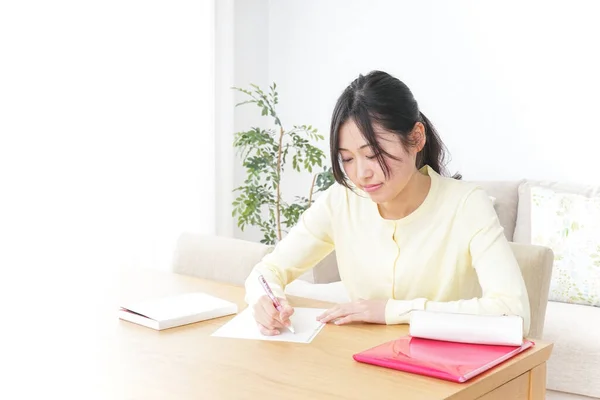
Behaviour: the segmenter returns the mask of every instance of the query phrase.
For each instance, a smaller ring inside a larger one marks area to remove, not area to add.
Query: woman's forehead
[[[339,144],[340,150],[354,150],[368,147],[371,145],[366,138],[356,123],[351,118],[341,126],[339,132]],[[372,127],[376,137],[377,142],[382,145],[386,142],[396,143],[398,139],[397,135],[382,128],[379,124],[373,122]]]

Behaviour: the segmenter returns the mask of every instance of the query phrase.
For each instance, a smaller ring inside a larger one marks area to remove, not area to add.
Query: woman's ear
[[[411,133],[411,140],[414,145],[415,152],[418,153],[424,148],[427,140],[426,135],[425,126],[420,122],[416,122]]]

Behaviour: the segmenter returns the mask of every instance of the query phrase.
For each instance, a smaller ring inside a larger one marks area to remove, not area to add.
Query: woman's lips
[[[363,186],[364,191],[370,193],[375,191],[379,189],[382,185],[382,183],[374,185],[369,185]]]

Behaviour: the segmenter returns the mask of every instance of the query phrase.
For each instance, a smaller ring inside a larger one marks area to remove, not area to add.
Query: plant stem
[[[317,176],[317,174],[316,173],[313,177],[312,182],[310,189],[308,200],[308,206],[310,207],[312,200],[313,191],[315,183]]]
[[[281,194],[280,188],[281,182],[281,174],[282,152],[282,146],[284,133],[284,129],[280,125],[280,131],[278,152],[277,169],[277,177],[278,177],[276,193],[276,217],[277,237],[280,242],[282,238],[281,223],[280,219],[281,209],[281,202],[280,204]]]

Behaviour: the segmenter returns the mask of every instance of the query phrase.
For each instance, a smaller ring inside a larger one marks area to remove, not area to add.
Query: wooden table
[[[388,326],[361,324],[346,326],[327,325],[310,344],[260,341],[210,337],[212,333],[232,317],[225,317],[159,332],[117,319],[116,312],[119,301],[132,301],[152,297],[194,291],[203,291],[236,302],[242,310],[245,306],[242,288],[164,272],[137,269],[123,274],[118,297],[106,302],[103,333],[95,335],[96,375],[93,392],[96,398],[119,399],[336,399],[454,399],[516,400],[521,399],[543,400],[545,395],[546,363],[553,345],[540,342],[533,348],[487,373],[464,384],[458,384],[355,362],[351,357],[355,353],[408,333],[407,326]],[[328,303],[292,297],[292,305],[308,307],[328,307]]]

